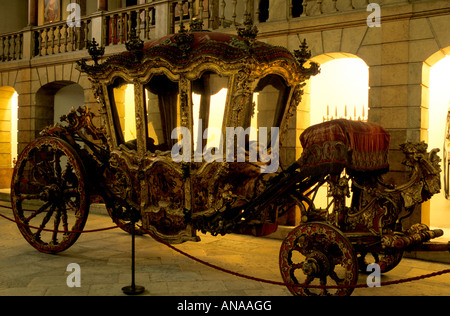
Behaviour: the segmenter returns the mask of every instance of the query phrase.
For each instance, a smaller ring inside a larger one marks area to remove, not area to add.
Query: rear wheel
[[[55,137],[43,137],[37,139],[28,145],[20,155],[13,173],[11,195],[13,212],[20,231],[26,240],[36,249],[45,253],[56,253],[68,249],[79,237],[87,219],[89,204],[89,199],[86,188],[85,173],[82,163],[77,153],[67,142]]]
[[[300,225],[291,231],[283,242],[280,251],[280,269],[282,277],[287,287],[292,294],[309,296],[320,295],[333,295],[337,296],[350,295],[353,291],[352,285],[356,284],[358,275],[358,266],[356,257],[351,243],[339,230],[328,224],[319,222],[312,222]],[[337,288],[324,288],[328,285],[337,286]],[[309,285],[318,287],[304,287]]]

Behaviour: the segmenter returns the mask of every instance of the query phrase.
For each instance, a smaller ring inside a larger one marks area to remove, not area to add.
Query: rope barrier
[[[216,265],[195,257],[183,251],[163,240],[153,233],[148,230],[141,228],[141,229],[156,241],[166,246],[176,252],[186,257],[199,263],[222,272],[233,275],[238,277],[269,284],[290,287],[316,288],[323,289],[357,288],[366,288],[371,287],[367,284],[329,285],[294,284],[291,284],[283,282],[270,280],[251,276],[230,270]],[[60,231],[41,228],[28,225],[22,222],[18,222],[2,214],[0,216],[8,220],[17,224],[26,226],[35,229],[40,229],[44,231],[66,233],[87,233],[104,231],[119,228],[129,224],[118,225],[110,227],[97,229],[77,231]],[[450,273],[450,269],[446,269],[441,271],[431,273],[419,276],[396,280],[390,281],[380,282],[380,286],[394,285],[433,277],[445,274]],[[13,209],[11,208],[0,204],[0,208]]]
[[[75,234],[87,233],[105,231],[123,227],[129,224],[127,224],[127,223],[119,225],[103,228],[88,230],[72,231],[66,230],[62,231],[60,230],[48,229],[34,226],[26,224],[22,222],[19,222],[14,219],[7,217],[6,215],[0,214],[0,217],[15,223],[22,226],[34,229],[38,229],[42,231],[58,233]],[[0,205],[0,208],[12,209],[11,207],[3,206],[5,205]]]
[[[195,257],[181,250],[166,242],[151,232],[143,228],[141,229],[148,234],[154,239],[175,251],[195,261],[207,266],[226,273],[234,275],[238,277],[270,284],[291,287],[317,288],[321,289],[358,288],[366,288],[371,287],[367,284],[341,285],[321,285],[299,284],[292,284],[276,281],[263,279],[232,271],[218,266]],[[433,277],[445,274],[450,273],[450,269],[446,269],[441,271],[435,272],[428,274],[409,278],[390,281],[380,282],[380,285],[383,286],[404,283]]]

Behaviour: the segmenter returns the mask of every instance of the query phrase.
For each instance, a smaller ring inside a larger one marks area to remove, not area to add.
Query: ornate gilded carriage
[[[102,198],[113,220],[127,230],[136,222],[142,233],[149,232],[170,243],[199,240],[196,231],[208,232],[214,235],[234,232],[267,235],[276,230],[278,217],[293,207],[300,208],[303,222],[289,234],[281,245],[280,266],[282,277],[293,294],[316,294],[313,289],[293,286],[298,283],[352,285],[356,282],[358,269],[365,269],[367,254],[372,253],[384,272],[390,270],[400,261],[403,250],[442,234],[418,224],[404,231],[401,219],[411,214],[415,206],[439,191],[439,161],[434,152],[428,154],[424,144],[405,144],[402,148],[406,156],[405,162],[413,171],[411,180],[403,186],[396,187],[382,184],[380,177],[388,168],[389,134],[376,124],[337,120],[309,128],[300,136],[304,152],[298,161],[283,170],[279,163],[279,146],[284,144],[290,120],[301,98],[305,81],[320,71],[317,64],[303,65],[310,57],[305,41],[295,53],[256,40],[257,29],[250,23],[239,29],[237,35],[203,31],[198,23],[193,23],[188,32],[182,23],[179,32],[144,44],[135,36],[127,45],[127,52],[112,56],[99,63],[103,51],[93,42],[89,47],[94,61],[80,60],[79,69],[88,75],[101,108],[101,128],[93,123],[94,115],[86,108],[75,109],[61,120],[66,123],[46,128],[20,155],[13,176],[11,193],[14,214],[21,232],[31,245],[42,252],[55,253],[65,250],[74,243],[83,229],[91,201]],[[317,189],[328,183],[331,202],[326,209],[317,209],[314,204]],[[335,289],[336,295],[351,294],[352,287]],[[345,204],[351,188],[353,194],[351,205]],[[328,294],[331,290],[321,289],[319,294]]]

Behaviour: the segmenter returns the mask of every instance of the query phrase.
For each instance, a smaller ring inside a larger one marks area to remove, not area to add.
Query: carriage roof
[[[292,53],[286,48],[273,45],[256,40],[257,28],[249,24],[239,29],[237,35],[202,30],[192,24],[188,32],[182,24],[177,33],[144,43],[135,35],[126,43],[127,51],[109,57],[102,63],[97,62],[105,51],[94,43],[90,45],[90,53],[95,63],[89,63],[84,59],[78,63],[79,69],[87,74],[92,82],[95,93],[106,108],[109,126],[116,126],[115,130],[121,129],[117,125],[120,119],[111,89],[120,87],[126,84],[135,85],[136,101],[140,98],[139,94],[143,87],[160,96],[165,93],[166,103],[179,109],[161,115],[166,117],[164,141],[170,146],[169,131],[178,126],[186,127],[191,130],[195,129],[193,118],[193,93],[201,94],[207,90],[203,97],[208,98],[223,87],[227,90],[225,109],[223,113],[223,124],[218,128],[233,127],[242,127],[246,128],[250,126],[250,118],[253,114],[253,94],[258,93],[269,86],[274,86],[279,96],[273,98],[266,107],[265,127],[280,127],[280,143],[286,134],[289,120],[301,98],[304,82],[311,76],[319,73],[319,66],[311,62],[307,68],[303,65],[311,57],[304,40],[299,48]],[[203,117],[217,107],[209,100],[210,104],[200,110]],[[146,100],[141,99],[140,104],[136,104],[136,118],[140,108],[146,107]],[[204,79],[211,74],[215,76],[214,80]],[[123,143],[119,134],[115,143]],[[221,86],[213,84],[221,79]],[[145,117],[145,110],[141,111],[141,118]],[[271,118],[267,117],[270,106]],[[169,94],[176,98],[169,100]],[[197,89],[201,80],[201,90]],[[113,138],[116,133],[112,131]]]

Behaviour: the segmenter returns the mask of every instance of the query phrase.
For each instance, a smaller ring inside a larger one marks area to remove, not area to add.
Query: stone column
[[[28,0],[28,26],[36,26],[38,23],[38,0]]]
[[[155,38],[159,38],[167,35],[170,34],[171,30],[170,20],[169,15],[170,17],[170,4],[167,0],[167,2],[162,2],[155,5],[156,14],[155,15],[160,18],[158,18],[158,22],[155,26]]]

